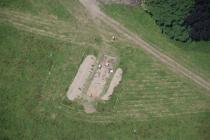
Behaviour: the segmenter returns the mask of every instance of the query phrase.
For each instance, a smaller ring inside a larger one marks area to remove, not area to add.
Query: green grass
[[[64,140],[68,139],[73,140],[128,140],[132,139],[155,140],[171,139],[188,140],[197,140],[210,139],[210,99],[208,92],[195,85],[190,81],[181,76],[176,75],[157,61],[153,59],[138,48],[135,48],[128,44],[119,42],[111,43],[112,47],[108,48],[103,48],[103,38],[90,26],[86,26],[82,27],[83,32],[70,34],[77,37],[73,43],[68,43],[22,31],[10,24],[2,21],[0,24],[0,140],[30,140],[34,139],[41,140]],[[98,103],[97,107],[99,112],[89,115],[83,112],[83,108],[76,103],[69,102],[66,98],[66,92],[77,71],[79,66],[83,59],[87,54],[92,54],[97,55],[101,53],[99,50],[116,55],[120,61],[119,66],[124,70],[123,79],[110,101],[103,103]],[[49,1],[18,1],[3,0],[0,5],[11,9],[33,14],[40,15],[47,11],[47,15],[54,13],[57,15],[61,14],[59,18],[72,21],[67,23],[74,27],[75,20],[56,10],[57,4],[57,0]],[[180,57],[185,51],[188,56],[183,56],[187,64],[194,66],[203,65],[200,69],[203,73],[209,66],[206,62],[209,50],[207,46],[203,49],[197,48],[197,43],[191,43],[189,47],[184,48],[173,45],[171,48],[163,47],[163,51],[173,51],[174,56],[179,53]],[[73,0],[69,2],[62,0],[60,2],[65,2],[67,7],[73,8],[78,2]],[[143,10],[141,14],[144,19],[140,22],[152,23],[152,19],[145,15]],[[158,31],[157,25],[153,24],[146,24],[151,30]],[[130,20],[134,28],[137,24],[135,17],[130,16]],[[138,30],[143,30],[145,35],[150,36],[145,26],[141,26]],[[76,40],[85,42],[88,44],[78,45]],[[86,14],[76,11],[70,16],[76,16],[74,14]],[[117,14],[124,11],[116,7]],[[199,63],[202,58],[205,63],[200,65]],[[194,58],[190,63],[190,56]],[[195,64],[195,55],[198,59]],[[142,11],[137,7],[137,11]],[[41,10],[46,8],[46,11]]]
[[[153,19],[140,7],[134,7],[119,5],[105,5],[107,6],[103,6],[104,11],[109,15],[120,22],[121,23],[126,27],[129,28],[132,32],[136,32],[140,36],[155,47],[169,55],[169,56],[173,58],[180,63],[191,69],[202,76],[207,79],[210,79],[210,74],[209,70],[210,66],[210,42],[194,42],[182,43],[173,41],[161,33],[160,29],[155,23]]]
[[[72,20],[73,17],[72,16],[69,12],[69,11],[65,9],[64,5],[59,1],[55,0],[1,0],[0,3],[0,7],[3,8],[8,8],[10,9],[17,10],[25,12],[29,12],[36,15],[42,15],[40,16],[47,15],[53,15],[59,18],[64,20],[69,19],[67,20]]]
[[[0,82],[1,118],[1,138],[16,139],[32,139],[36,136],[36,139],[43,139],[53,137],[52,133],[56,136],[55,130],[50,129],[53,124],[54,123],[49,120],[54,112],[59,115],[59,112],[55,112],[55,108],[64,97],[69,85],[79,66],[84,56],[88,53],[95,54],[96,51],[87,47],[82,47],[71,44],[62,43],[49,38],[45,38],[20,31],[1,23],[0,28],[0,55],[0,76],[1,74]],[[50,133],[48,133],[41,135],[47,131]],[[49,71],[51,71],[51,75],[49,75]]]
[[[206,96],[207,92],[195,86],[189,81],[182,77],[178,77],[171,72],[166,68],[145,54],[139,48],[134,48],[128,45],[119,43],[114,43],[111,49],[119,57],[120,65],[124,71],[123,80],[110,101],[104,105],[98,107],[100,112],[90,115],[83,113],[83,109],[79,106],[66,100],[66,92],[70,83],[77,71],[78,67],[85,55],[90,54],[98,54],[97,50],[87,46],[79,46],[74,44],[64,43],[53,39],[35,35],[18,30],[11,25],[1,23],[0,26],[0,112],[0,139],[7,140],[30,140],[35,139],[42,140],[57,139],[88,140],[101,139],[118,140],[143,139],[147,140],[178,139],[188,140],[209,139],[210,121],[209,115],[210,97]],[[203,111],[203,113],[179,115],[176,116],[175,113],[181,113],[190,112]]]

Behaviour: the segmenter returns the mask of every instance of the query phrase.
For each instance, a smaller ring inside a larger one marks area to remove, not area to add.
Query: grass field
[[[210,65],[210,42],[194,42],[182,43],[173,41],[166,37],[165,35],[161,34],[160,28],[156,25],[153,19],[140,7],[132,7],[120,5],[113,5],[115,4],[111,5],[102,6],[105,12],[112,17],[134,32],[138,34],[147,41],[154,45],[153,46],[166,53],[171,57],[175,59],[190,69],[194,70],[194,71],[202,76],[208,80],[210,79],[210,75],[209,71]]]
[[[0,3],[0,5],[3,9],[4,7],[9,8],[14,10],[16,9],[20,11],[32,13],[32,14],[37,15],[55,16],[56,17],[64,20],[66,19],[71,20],[71,18],[74,18],[69,13],[67,9],[65,9],[63,5],[59,1],[55,0],[35,0],[37,1],[29,0],[31,1],[27,0],[2,0]],[[72,0],[72,5],[73,7],[74,3]]]
[[[24,31],[14,25],[0,19],[0,106],[0,139],[5,140],[30,140],[34,139],[41,140],[64,140],[68,139],[73,140],[140,140],[138,139],[151,140],[175,139],[184,140],[204,140],[210,139],[210,98],[209,93],[183,77],[175,74],[169,70],[163,65],[146,54],[138,48],[133,47],[132,44],[118,41],[106,44],[108,48],[103,45],[104,40],[98,35],[96,30],[92,30],[91,26],[86,26],[87,30],[81,33],[69,32],[72,36],[76,35],[78,39],[72,41],[55,39],[57,36],[48,37]],[[67,100],[66,95],[69,85],[73,79],[81,62],[86,55],[90,54],[99,55],[103,51],[114,54],[120,61],[119,66],[124,70],[123,79],[110,101],[98,104],[98,112],[94,114],[87,114],[83,112],[83,108],[77,104]],[[75,26],[76,18],[72,21],[67,23],[72,26],[69,30]],[[89,33],[88,39],[83,39],[88,31]],[[76,43],[83,40],[85,44]],[[63,0],[67,5],[72,3]],[[191,61],[186,61],[187,66]],[[77,5],[78,3],[74,1],[73,4]],[[11,3],[8,7],[12,7]],[[204,67],[201,71],[205,71]],[[80,13],[79,10],[76,14]]]

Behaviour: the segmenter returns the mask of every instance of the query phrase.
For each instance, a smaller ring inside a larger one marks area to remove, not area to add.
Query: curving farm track
[[[153,56],[160,61],[166,65],[172,70],[177,73],[180,74],[184,75],[184,76],[193,81],[193,82],[209,91],[210,91],[210,83],[201,77],[183,66],[165,54],[156,49],[146,42],[141,38],[137,35],[133,33],[127,29],[122,25],[118,22],[114,20],[101,11],[99,7],[97,5],[97,1],[95,0],[80,0],[80,1],[83,5],[90,13],[92,15],[94,19],[97,19],[103,22],[116,31],[122,35],[127,38],[127,40],[131,41],[137,45],[141,48],[147,53]]]

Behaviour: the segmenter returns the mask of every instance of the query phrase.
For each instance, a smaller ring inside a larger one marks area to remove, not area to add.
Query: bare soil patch
[[[113,57],[107,56],[103,56],[103,57],[99,63],[98,66],[98,68],[94,76],[90,86],[87,92],[87,95],[90,97],[95,98],[95,99],[100,97],[103,91],[108,79],[109,79],[113,71],[113,66],[116,62],[116,59]]]
[[[67,96],[69,100],[73,101],[77,98],[81,96],[82,92],[85,87],[85,84],[87,80],[93,71],[93,67],[96,62],[96,58],[94,56],[90,55],[86,57],[82,64],[81,64],[79,69],[75,77],[75,78],[69,88],[68,93],[67,91]]]
[[[121,68],[118,68],[114,75],[112,80],[106,93],[104,93],[106,94],[101,97],[102,100],[109,100],[110,96],[113,94],[115,86],[116,88],[120,81],[121,81],[123,72]]]
[[[109,55],[104,55],[97,64],[96,61],[97,61],[95,57],[91,55],[90,55],[85,58],[78,71],[75,77],[75,78],[70,86],[68,91],[67,94],[68,99],[72,101],[75,101],[76,99],[80,99],[79,102],[84,107],[84,111],[87,113],[92,113],[96,112],[96,109],[93,103],[99,100],[108,100],[109,98],[113,93],[114,89],[119,83],[121,79],[122,75],[122,71],[119,67],[113,77],[110,84],[110,78],[112,78],[114,71],[114,67],[117,61],[115,57],[107,56]],[[106,85],[110,85],[106,93],[105,89],[106,89]],[[104,92],[105,91],[105,95],[103,94]]]

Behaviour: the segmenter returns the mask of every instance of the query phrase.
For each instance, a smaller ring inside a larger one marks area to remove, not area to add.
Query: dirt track
[[[118,32],[124,36],[130,41],[131,41],[137,45],[141,48],[147,53],[153,56],[163,63],[167,65],[170,69],[179,74],[181,74],[195,82],[198,86],[199,85],[209,91],[210,91],[210,83],[191,71],[184,67],[168,56],[158,50],[150,45],[137,35],[133,33],[127,29],[122,25],[116,21],[111,18],[101,11],[97,5],[97,1],[95,0],[80,0],[80,1],[83,5],[90,13],[93,17],[95,19],[97,19],[103,22],[113,29],[114,30]]]

